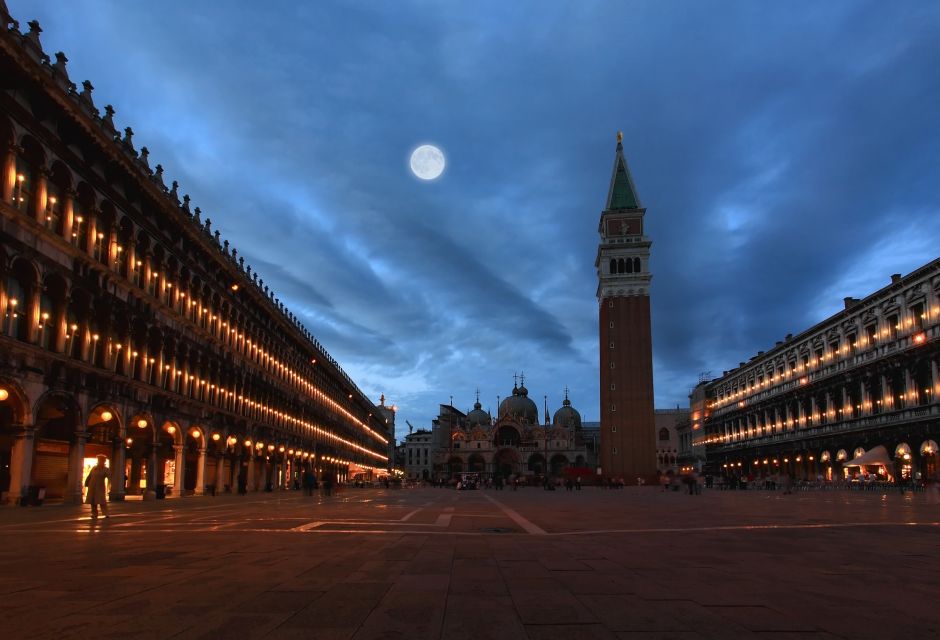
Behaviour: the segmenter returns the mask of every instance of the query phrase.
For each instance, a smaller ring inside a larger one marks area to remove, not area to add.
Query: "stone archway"
[[[473,453],[468,460],[468,471],[475,473],[484,473],[486,466],[485,459],[478,453]]]
[[[143,414],[136,414],[128,421],[124,439],[125,447],[125,483],[127,495],[142,495],[148,490],[153,491],[156,483],[155,468],[155,456],[156,449],[153,417]]]
[[[534,453],[529,457],[527,465],[529,471],[537,475],[540,475],[546,472],[545,457],[540,453]]]
[[[182,457],[182,435],[180,427],[177,423],[166,421],[161,428],[156,430],[155,454],[156,466],[154,478],[155,486],[164,485],[166,495],[180,496],[183,489],[184,473]]]
[[[202,495],[204,480],[203,476],[205,465],[205,437],[202,430],[197,427],[190,427],[183,435],[183,458],[182,462],[183,472],[183,495]]]
[[[494,464],[496,472],[499,476],[506,477],[515,474],[519,472],[519,456],[516,450],[508,448],[503,448],[498,451],[494,458]]]
[[[561,454],[556,454],[551,458],[550,465],[551,474],[554,476],[559,476],[563,474],[565,468],[569,466],[569,461],[567,457]]]
[[[22,484],[23,468],[31,459],[32,451],[26,452],[31,443],[25,436],[25,427],[30,413],[28,400],[17,384],[0,379],[0,496],[6,501],[16,501],[20,496],[23,489]]]
[[[82,464],[82,478],[86,477],[96,463],[96,456],[101,455],[106,456],[110,474],[110,500],[121,500],[125,494],[125,476],[124,471],[125,447],[122,435],[125,431],[119,412],[113,405],[103,403],[91,408],[85,430],[86,436]]]
[[[76,502],[80,501],[82,488],[82,447],[76,445],[76,435],[81,429],[80,411],[73,398],[62,394],[51,393],[42,397],[37,404],[35,411],[35,431],[33,447],[33,457],[29,478],[29,486],[44,487],[46,499],[58,499]]]

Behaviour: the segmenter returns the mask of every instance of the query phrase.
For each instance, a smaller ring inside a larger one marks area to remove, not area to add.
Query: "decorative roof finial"
[[[139,159],[141,163],[149,174],[150,170],[151,172],[148,159],[149,155],[149,150],[146,146],[142,147],[140,152]]]
[[[52,64],[53,74],[62,87],[68,91],[74,89],[74,84],[70,81],[66,67],[68,59],[63,52],[60,51],[55,53],[56,62]]]
[[[92,93],[94,89],[92,83],[88,80],[84,80],[82,83],[83,90],[79,93],[79,101],[83,104],[90,110],[95,110],[95,108],[92,97]]]
[[[133,141],[132,141],[134,133],[131,127],[129,126],[125,128],[125,135],[122,141],[124,146],[131,154],[136,156],[137,153],[133,146]]]
[[[622,131],[618,131],[617,134],[617,140],[618,144],[622,143],[623,138],[623,134]]]
[[[163,180],[163,176],[164,170],[161,164],[157,164],[156,167],[153,178],[154,182],[164,190],[165,190],[165,185]]]
[[[104,127],[109,133],[113,135],[116,131],[113,121],[113,117],[115,113],[115,111],[112,105],[109,104],[104,107],[105,115],[100,118]]]
[[[34,50],[32,51],[34,58],[41,62],[47,58],[44,54],[40,40],[40,35],[42,32],[42,28],[37,20],[32,20],[26,23],[29,27],[29,31],[22,36],[24,43]]]

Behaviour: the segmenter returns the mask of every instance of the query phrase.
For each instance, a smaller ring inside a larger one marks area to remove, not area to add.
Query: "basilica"
[[[441,405],[441,412],[432,429],[434,435],[433,472],[435,478],[452,478],[463,472],[478,473],[485,477],[539,477],[547,474],[553,477],[593,475],[588,465],[588,454],[581,432],[582,423],[580,414],[571,404],[566,391],[563,403],[550,420],[547,405],[544,410],[544,423],[540,423],[539,408],[530,397],[523,378],[521,383],[515,383],[511,394],[500,402],[496,419],[483,409],[478,396],[472,410],[465,414],[450,405]]]

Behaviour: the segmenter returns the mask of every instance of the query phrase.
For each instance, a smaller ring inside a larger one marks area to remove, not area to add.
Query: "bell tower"
[[[641,204],[623,153],[622,133],[618,133],[615,159],[605,208],[601,214],[599,226],[600,241],[595,265],[598,276],[600,370],[600,416],[601,428],[599,460],[604,476],[622,476],[629,485],[641,476],[649,482],[656,474],[652,364],[649,261],[651,242],[645,234],[644,221],[646,210]]]

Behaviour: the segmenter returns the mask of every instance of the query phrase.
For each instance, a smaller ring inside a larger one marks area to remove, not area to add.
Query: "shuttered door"
[[[68,478],[68,455],[43,452],[37,452],[34,457],[30,484],[36,486],[46,486],[46,499],[61,499],[65,496]]]
[[[208,455],[206,459],[204,477],[204,485],[212,485],[216,484],[216,476],[218,459],[212,455]],[[217,492],[221,490],[221,487],[216,487]]]

